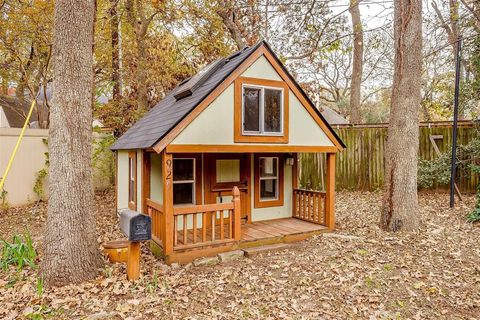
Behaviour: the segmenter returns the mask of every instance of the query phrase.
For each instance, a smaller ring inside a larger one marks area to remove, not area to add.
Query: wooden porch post
[[[335,222],[335,214],[334,210],[335,204],[335,163],[336,153],[327,153],[326,162],[326,189],[325,212],[325,223],[329,230],[333,230]]]
[[[240,192],[238,187],[234,186],[232,193],[233,193],[234,213],[233,211],[234,227],[234,240],[236,241],[240,241],[241,239],[241,215]]]
[[[294,153],[293,155],[293,159],[292,174],[292,185],[293,189],[297,189],[298,187],[299,176],[298,173],[298,153]]]
[[[167,256],[173,252],[173,161],[172,154],[166,153],[165,149],[161,154],[162,158],[162,166],[163,188],[163,206],[164,210],[163,219],[164,233],[165,237],[163,245],[164,254]]]

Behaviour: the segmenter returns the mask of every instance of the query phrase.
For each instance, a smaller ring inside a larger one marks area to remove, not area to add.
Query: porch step
[[[263,253],[275,251],[290,248],[294,246],[293,244],[282,243],[278,243],[278,244],[267,245],[263,246],[254,247],[242,249],[245,253],[245,257],[250,257]]]

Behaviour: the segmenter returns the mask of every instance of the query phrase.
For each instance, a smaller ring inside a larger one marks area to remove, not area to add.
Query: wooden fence
[[[343,189],[374,190],[382,188],[384,179],[384,162],[385,142],[388,124],[376,124],[374,125],[353,125],[335,126],[334,129],[347,146],[346,150],[338,154],[336,161],[336,188],[339,190]],[[449,152],[452,144],[452,122],[421,123],[420,132],[419,159],[431,160],[438,157],[430,137],[436,137],[435,142],[441,152]],[[302,187],[324,190],[325,155],[321,154],[301,154],[300,183]],[[474,136],[478,129],[473,122],[469,121],[459,121],[457,140],[458,145],[467,144]],[[457,182],[461,191],[474,192],[480,180],[479,176],[472,173],[466,174],[460,173]],[[444,138],[438,140],[440,136]]]

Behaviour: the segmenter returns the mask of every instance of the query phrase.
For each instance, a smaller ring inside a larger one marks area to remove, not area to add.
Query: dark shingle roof
[[[265,41],[261,41],[252,47],[247,47],[233,54],[226,59],[226,63],[212,74],[205,82],[194,91],[192,95],[177,101],[173,95],[181,89],[181,85],[174,89],[163,99],[129,129],[111,146],[111,150],[142,149],[153,147],[160,140],[199,104],[245,60],[262,45],[266,46],[278,63],[321,118],[326,124],[331,132],[344,148],[345,145],[333,130],[313,103],[284,66]]]
[[[227,62],[215,72],[199,87],[194,91],[192,95],[177,101],[174,96],[181,86],[174,89],[142,118],[137,122],[123,135],[112,145],[111,150],[128,149],[140,149],[152,147],[158,141],[163,137],[192,110],[202,101],[227,77],[263,43],[261,42],[254,46],[246,48],[240,51],[238,55],[232,54],[230,59],[227,58]]]
[[[325,119],[330,125],[340,125],[349,124],[349,121],[343,117],[338,113],[334,110],[328,107],[324,106],[322,106],[320,111],[322,115]]]
[[[16,97],[4,95],[0,95],[0,108],[2,108],[9,124],[10,128],[19,128],[23,127],[24,123],[29,111],[30,107],[30,102],[25,100],[21,100]],[[37,120],[36,110],[34,109],[31,116],[29,124]]]

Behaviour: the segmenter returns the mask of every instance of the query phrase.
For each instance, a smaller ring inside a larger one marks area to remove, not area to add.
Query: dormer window
[[[283,89],[267,87],[244,85],[243,90],[242,112],[243,116],[243,134],[281,135],[283,131],[283,125],[282,121],[283,117]]]
[[[271,143],[288,143],[288,87],[286,83],[282,81],[240,77],[235,82],[235,142],[249,142],[256,143],[260,142]]]

